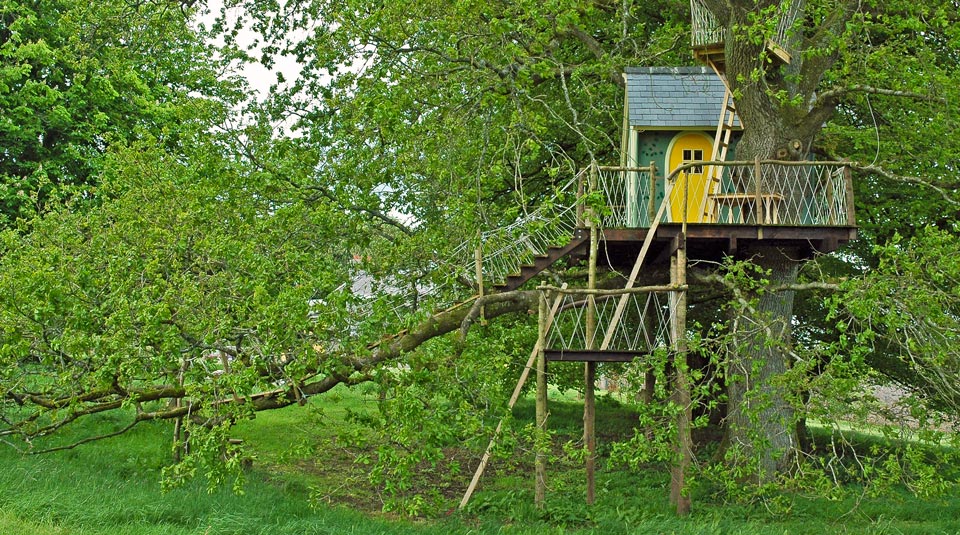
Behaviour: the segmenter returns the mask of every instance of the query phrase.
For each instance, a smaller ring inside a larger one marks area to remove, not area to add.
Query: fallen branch
[[[430,316],[418,325],[369,346],[370,354],[365,356],[345,354],[319,354],[318,362],[336,363],[332,370],[308,369],[303,377],[289,385],[244,396],[238,395],[203,400],[191,397],[184,405],[145,412],[138,410],[135,421],[119,431],[81,439],[69,445],[39,450],[34,453],[65,450],[86,443],[116,436],[130,430],[139,422],[149,420],[168,420],[196,415],[202,408],[217,408],[242,405],[256,412],[281,408],[297,403],[303,403],[308,397],[326,392],[341,384],[353,385],[372,380],[371,368],[399,359],[432,338],[450,333],[469,325],[476,316],[473,311],[484,305],[486,317],[492,319],[506,314],[526,312],[536,306],[537,291],[513,291],[476,298],[462,303]],[[33,405],[34,410],[15,421],[5,419],[8,428],[0,431],[0,436],[18,435],[29,441],[35,437],[49,435],[62,427],[83,417],[123,408],[132,401],[140,403],[189,398],[189,386],[154,385],[122,389],[116,387],[81,392],[71,396],[48,397],[36,394],[7,392],[6,396],[24,407]],[[41,416],[63,411],[57,419],[39,428],[28,427]]]

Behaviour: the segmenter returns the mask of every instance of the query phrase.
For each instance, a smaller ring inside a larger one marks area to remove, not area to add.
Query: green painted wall
[[[681,131],[653,131],[631,132],[632,141],[637,146],[635,166],[648,166],[652,161],[656,164],[658,178],[654,195],[655,206],[659,206],[663,199],[664,193],[664,181],[667,151],[671,142]],[[646,227],[650,225],[648,212],[649,200],[649,185],[637,180],[632,180],[629,186],[635,193],[628,196],[628,218],[629,226]],[[734,132],[726,160],[735,160],[736,145],[740,137],[740,132]],[[712,138],[716,133],[704,130],[706,134]]]

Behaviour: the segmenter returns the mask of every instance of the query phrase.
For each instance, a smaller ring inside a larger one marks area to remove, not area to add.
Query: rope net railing
[[[693,47],[701,47],[723,43],[723,29],[714,16],[706,7],[701,0],[691,0],[691,43]]]
[[[716,18],[706,7],[703,0],[691,0],[691,43],[694,48],[721,45],[724,41],[723,28],[719,23]],[[800,3],[796,0],[783,0],[779,6],[780,16],[773,34],[768,39],[778,47],[788,47],[789,32],[794,25],[800,12]]]
[[[599,208],[601,226],[608,228],[646,228],[650,226],[655,210],[663,198],[666,180],[675,180],[662,223],[703,223],[727,225],[771,225],[827,227],[855,225],[852,202],[852,182],[846,164],[839,162],[797,162],[765,160],[732,162],[701,162],[686,165],[666,179],[652,177],[651,168],[627,168],[607,167],[597,168],[597,187],[603,191],[604,206]]]
[[[555,196],[507,225],[494,229],[482,230],[477,239],[464,242],[453,253],[453,269],[469,280],[476,280],[476,250],[479,242],[483,279],[492,282],[502,282],[510,275],[519,273],[523,265],[530,265],[539,257],[546,254],[551,247],[559,247],[569,243],[580,223],[580,196],[574,187],[581,182],[581,175],[586,171],[582,171],[557,191]]]
[[[687,221],[731,225],[771,225],[827,227],[836,226],[851,226],[855,224],[851,199],[852,182],[846,166],[839,162],[796,162],[756,161],[752,162],[706,162],[706,172],[701,174],[680,173],[675,192],[683,192],[684,181],[689,181],[686,191],[697,193],[689,195],[687,207]],[[683,221],[677,209],[667,215],[673,223]],[[671,195],[671,202],[682,202],[677,195]],[[700,186],[695,184],[699,179],[710,183]]]
[[[601,211],[599,220],[602,227],[609,228],[635,228],[649,226],[650,214],[654,207],[649,203],[650,194],[655,185],[651,178],[655,172],[652,167],[628,167],[624,168],[614,167],[597,167],[597,188],[604,193],[605,205]]]
[[[670,291],[656,291],[615,295],[592,296],[573,292],[563,295],[560,306],[546,337],[545,348],[554,351],[587,351],[588,339],[593,340],[593,349],[601,349],[601,343],[612,322],[616,322],[611,340],[603,350],[647,354],[659,348],[670,348],[670,328],[673,311]],[[627,295],[627,304],[619,318],[616,311],[621,295]],[[594,322],[587,321],[590,298],[595,302]]]
[[[569,242],[577,227],[577,209],[575,204],[556,211],[552,209],[548,211],[539,210],[506,227],[483,233],[481,237],[483,270],[485,280],[502,281],[508,276],[519,272],[522,266],[531,264],[540,256],[547,254],[549,248],[563,245]]]

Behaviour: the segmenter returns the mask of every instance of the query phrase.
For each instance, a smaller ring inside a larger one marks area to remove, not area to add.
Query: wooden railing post
[[[851,226],[856,225],[855,209],[854,202],[852,176],[852,172],[849,165],[845,165],[843,168],[843,178],[845,194],[846,210],[846,224]]]
[[[534,435],[535,461],[535,506],[540,509],[544,509],[546,488],[546,471],[547,443],[549,436],[547,429],[547,387],[545,347],[547,331],[548,311],[546,291],[542,289],[539,294],[538,351],[536,365],[536,427]]]
[[[760,160],[759,156],[756,156],[754,163],[754,174],[756,194],[753,210],[754,210],[754,216],[755,224],[759,225],[763,224],[762,217],[763,216],[762,209],[762,174]]]

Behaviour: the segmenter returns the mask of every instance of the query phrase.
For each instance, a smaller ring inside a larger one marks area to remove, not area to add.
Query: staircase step
[[[556,246],[552,245],[548,246],[546,254],[539,254],[535,256],[532,263],[520,266],[520,273],[513,273],[507,276],[501,281],[493,284],[493,287],[501,291],[512,290],[517,288],[525,282],[538,274],[561,258],[565,257],[588,241],[589,235],[577,232],[566,245]]]

